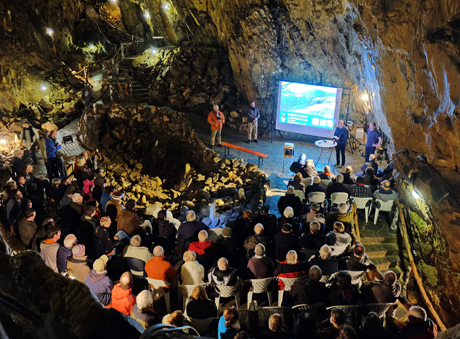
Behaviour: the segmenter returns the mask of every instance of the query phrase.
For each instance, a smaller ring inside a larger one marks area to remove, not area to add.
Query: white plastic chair
[[[278,293],[278,306],[282,306],[283,297],[284,295],[284,291],[289,292],[294,284],[298,279],[302,279],[306,277],[304,276],[300,276],[302,277],[291,278],[281,277],[277,277],[277,280],[281,280],[282,281],[284,285],[284,289],[280,289]]]
[[[325,308],[328,310],[332,310],[333,308],[337,308],[343,311],[347,317],[353,317],[355,314],[357,310],[361,308],[361,306],[355,305],[335,305]]]
[[[333,181],[329,179],[321,179],[321,183],[326,187]]]
[[[253,288],[253,290],[252,291],[248,291],[247,302],[249,308],[250,303],[251,305],[253,294],[256,293],[256,294],[263,293],[267,293],[268,301],[270,307],[272,304],[272,297],[270,289],[269,291],[269,286],[271,282],[274,278],[272,277],[268,277],[270,278],[260,279],[253,279],[249,280]]]
[[[337,192],[331,194],[331,204],[334,205],[338,205],[341,203],[347,203],[348,201],[348,194],[344,192]]]
[[[366,223],[368,222],[368,218],[370,213],[372,209],[372,205],[373,199],[372,197],[364,198],[366,197],[354,197],[353,199],[356,204],[358,210],[359,209],[364,209],[365,213],[365,217]]]
[[[219,316],[221,309],[220,298],[227,298],[234,297],[237,308],[240,308],[240,302],[238,292],[237,294],[238,290],[240,283],[241,282],[237,282],[234,286],[222,286],[216,285],[215,287],[218,291],[219,292],[219,296],[215,298],[215,301],[218,313],[217,316]]]
[[[302,202],[305,200],[305,195],[303,191],[301,190],[294,190],[294,194],[298,197],[299,197]]]
[[[392,208],[395,200],[383,201],[379,199],[376,199],[374,203],[375,209],[374,221],[374,225],[375,225],[378,219],[379,213],[381,211],[390,213],[390,220],[392,219],[391,216]]]
[[[331,256],[338,256],[343,253],[345,252],[345,250],[350,246],[348,245],[341,245],[337,246],[333,245],[331,246],[332,252]]]
[[[321,205],[322,206],[324,205],[325,197],[326,199],[326,194],[322,192],[310,192],[308,195],[308,200],[310,204],[313,203],[317,203]]]
[[[156,279],[146,278],[150,285],[152,290],[154,291],[154,300],[158,300],[159,298],[164,297],[167,311],[168,315],[170,312],[170,293],[175,285],[177,281],[177,277],[173,282],[169,283],[165,281]],[[170,287],[170,289],[165,291],[164,287]]]
[[[184,313],[186,313],[186,308],[190,298],[190,296],[193,291],[193,289],[198,285],[178,285],[178,287],[179,297],[181,294],[182,298],[183,306]],[[199,284],[204,287],[205,287],[211,284],[209,283],[205,283],[203,284]],[[180,303],[180,298],[179,301]]]

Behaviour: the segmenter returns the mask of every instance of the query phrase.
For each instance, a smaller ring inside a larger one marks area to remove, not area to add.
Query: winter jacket
[[[260,118],[260,113],[259,109],[255,106],[249,108],[247,116],[248,116],[248,122],[251,123],[255,120]]]
[[[60,246],[58,243],[54,242],[50,239],[48,239],[40,243],[40,252],[47,265],[48,266],[56,272],[58,272],[57,263],[57,252]]]
[[[50,138],[46,138],[45,141],[46,151],[46,155],[48,159],[57,157],[57,153],[60,148],[61,150],[61,145],[55,146],[54,140]]]
[[[192,251],[196,253],[196,255],[204,255],[205,253],[209,253],[215,251],[214,242],[210,240],[207,241],[201,242],[200,241],[191,243],[188,249],[190,251]]]
[[[202,284],[205,282],[203,281],[205,274],[205,270],[203,266],[199,263],[196,261],[190,261],[184,263],[181,268],[181,276],[182,284],[185,285],[197,285]]]
[[[117,222],[117,231],[123,230],[129,235],[130,235],[136,230],[140,228],[140,226],[144,221],[135,213],[131,211],[125,210],[120,210],[122,211],[118,211],[116,220]],[[108,206],[110,205],[112,200],[106,205]]]
[[[213,111],[211,111],[208,116],[208,122],[211,126],[211,130],[221,130],[223,125],[225,122],[225,117],[223,113],[219,111],[216,113]],[[218,117],[219,115],[219,119]]]
[[[274,273],[274,275],[278,277],[289,278],[294,278],[298,277],[303,276],[305,275],[307,270],[307,266],[305,263],[301,262],[296,262],[295,264],[291,264],[286,261],[282,261],[284,262],[280,262]],[[284,290],[284,283],[280,280],[279,279],[278,285],[280,286],[280,290]]]
[[[103,226],[97,226],[94,232],[94,235],[98,238],[103,241],[106,247],[106,253],[108,254],[112,252],[115,245],[114,246],[114,241],[113,237],[110,232],[109,229]]]
[[[72,256],[72,248],[64,247],[66,246],[61,245],[57,253],[57,265],[59,272],[60,273],[64,272],[67,268],[67,259]]]
[[[154,279],[170,282],[177,278],[177,273],[170,263],[165,260],[164,261],[164,257],[154,257],[146,263],[145,270],[149,278]]]
[[[125,249],[125,251],[123,255],[124,258],[131,258],[138,259],[144,262],[144,268],[145,270],[145,265],[152,257],[152,255],[149,250],[145,247],[139,247],[128,245]],[[131,273],[137,276],[143,277],[145,272],[141,271],[137,271],[131,270]]]
[[[132,288],[128,289],[127,290],[121,287],[121,283],[114,286],[112,293],[112,307],[122,313],[128,316],[131,314],[133,307],[136,303],[136,298],[132,292]]]
[[[247,267],[252,273],[254,275],[255,279],[262,279],[270,277],[272,277],[274,272],[274,264],[272,259],[265,256],[261,257],[255,256],[251,258],[250,258],[248,262]]]
[[[94,185],[94,181],[90,181],[89,179],[85,179],[83,182],[83,190],[85,198],[89,200],[90,199],[92,198],[92,192],[91,190]]]
[[[100,302],[104,305],[109,305],[112,301],[112,290],[114,287],[113,283],[110,278],[106,274],[106,272],[102,273],[99,273],[92,269],[84,282],[88,287],[97,297]]]
[[[29,221],[25,218],[23,218],[19,220],[19,233],[21,241],[28,247],[29,247],[32,239],[33,239],[38,227],[35,221]]]
[[[132,311],[130,316],[137,321],[142,325],[144,329],[146,329],[151,326],[157,324],[161,322],[161,318],[158,315],[153,309],[149,308],[145,309],[141,312],[142,311],[139,311],[137,307],[132,307]]]
[[[87,264],[86,259],[87,261],[87,256],[83,256],[75,257],[72,256],[67,259],[67,269],[68,269],[72,270],[72,274],[75,279],[83,283],[84,283],[87,277],[91,270]]]
[[[183,223],[179,226],[177,240],[177,244],[178,246],[183,248],[188,246],[189,245],[185,243],[188,238],[193,238],[192,242],[197,240],[197,236],[200,230],[210,230],[208,229],[210,228],[200,221],[195,220],[193,221],[187,221]]]

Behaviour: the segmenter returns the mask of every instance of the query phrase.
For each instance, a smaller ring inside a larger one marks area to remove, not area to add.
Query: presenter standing
[[[343,120],[340,120],[336,129],[334,133],[334,137],[333,138],[336,142],[336,163],[335,167],[340,168],[342,168],[345,164],[345,149],[346,145],[349,135],[348,129],[344,126],[344,124]],[[341,156],[341,162],[340,159],[340,154]]]
[[[208,122],[211,126],[211,148],[213,148],[215,141],[216,136],[217,134],[217,139],[218,147],[222,147],[221,142],[221,132],[223,125],[225,122],[225,118],[223,114],[219,109],[219,105],[214,105],[213,107],[213,111],[210,112],[208,116]]]
[[[378,132],[375,129],[375,123],[371,122],[369,125],[369,129],[367,131],[367,138],[365,150],[365,162],[369,161],[369,159],[370,155],[375,153],[376,147],[380,146],[382,142],[382,139]]]
[[[258,124],[258,120],[260,117],[260,112],[258,108],[256,107],[255,102],[252,101],[250,104],[250,107],[248,111],[248,139],[247,143],[249,144],[251,141],[251,137],[253,137],[254,142],[258,144],[257,138]]]

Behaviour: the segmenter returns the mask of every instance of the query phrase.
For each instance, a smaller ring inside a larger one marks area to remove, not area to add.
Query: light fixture
[[[147,12],[145,12],[144,15],[145,19],[149,19],[150,18],[150,14]]]
[[[41,91],[45,91],[46,90],[46,86],[45,85],[41,85]]]
[[[92,45],[91,43],[89,46],[90,49],[93,49],[94,47],[93,43]]]
[[[151,53],[154,54],[155,54],[157,50],[155,49],[157,48],[152,47],[151,49]]]
[[[111,2],[115,4],[117,1],[118,0],[110,0]]]
[[[53,36],[54,32],[51,28],[48,28],[46,32],[48,35]]]
[[[168,5],[166,4],[164,4],[163,7],[166,11],[168,9]]]
[[[362,98],[363,101],[368,101],[369,99],[369,95],[366,93],[364,93],[361,98]]]
[[[4,145],[5,143],[6,145],[6,141],[7,142],[5,138],[1,138],[0,140],[0,144]]]
[[[412,195],[416,200],[417,198],[417,200],[421,198],[419,194],[414,190],[412,191]]]

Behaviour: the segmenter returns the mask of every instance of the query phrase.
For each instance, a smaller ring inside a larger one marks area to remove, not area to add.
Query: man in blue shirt
[[[365,150],[365,162],[370,161],[369,156],[370,158],[370,155],[375,153],[376,147],[380,146],[382,142],[382,139],[379,134],[375,129],[375,124],[371,122],[369,125],[369,129],[367,131],[367,138]]]
[[[45,138],[46,154],[50,168],[50,173],[52,177],[48,179],[51,179],[57,177],[65,178],[65,175],[62,169],[63,165],[62,161],[58,154],[58,150],[61,149],[61,145],[56,141],[57,131],[51,131],[48,137]]]
[[[258,120],[260,117],[260,113],[259,109],[255,106],[255,102],[250,102],[250,107],[248,111],[248,139],[247,143],[251,143],[251,135],[254,142],[258,144],[257,138]]]
[[[335,167],[340,168],[344,166],[345,164],[345,149],[349,134],[347,129],[344,125],[344,124],[343,120],[339,120],[338,126],[335,131],[333,139],[337,142],[336,149],[336,163]],[[342,160],[340,163],[340,156],[341,155]]]

